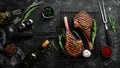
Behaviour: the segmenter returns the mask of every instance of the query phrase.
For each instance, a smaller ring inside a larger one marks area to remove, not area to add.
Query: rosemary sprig
[[[62,34],[65,39],[65,30],[66,29],[62,28]]]
[[[36,6],[31,7],[28,11],[27,10],[22,20],[22,22],[25,22],[31,14],[32,12],[38,8],[40,7],[38,5]]]
[[[117,31],[115,21],[113,18],[109,17],[108,18],[109,22],[111,27],[114,32],[116,32]]]
[[[81,39],[80,35],[74,30],[71,32],[75,33],[78,38]]]
[[[57,52],[58,50],[58,49],[55,45],[55,44],[54,40],[50,40],[50,44],[52,48],[53,47]]]
[[[97,29],[96,20],[95,19],[91,19],[93,20],[93,24],[92,31],[93,29],[92,34],[92,42],[94,46],[95,37],[96,39]]]
[[[58,42],[60,46],[60,47],[62,50],[62,52],[65,53],[63,54],[67,56],[67,53],[62,43],[62,39],[63,35],[61,34],[58,35],[59,42]]]

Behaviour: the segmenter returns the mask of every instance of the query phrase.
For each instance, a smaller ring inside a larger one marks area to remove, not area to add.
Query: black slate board
[[[36,48],[46,39],[51,39],[56,40],[56,43],[57,47],[59,47],[59,45],[57,45],[58,35],[60,32],[61,27],[63,27],[63,19],[62,19],[64,15],[67,15],[71,23],[72,23],[72,19],[74,15],[75,14],[80,11],[85,10],[91,15],[91,17],[96,19],[97,21],[98,30],[96,39],[94,47],[96,49],[93,51],[93,55],[88,59],[84,59],[83,57],[79,57],[75,59],[73,58],[69,58],[64,56],[62,52],[61,54],[60,48],[58,51],[56,51],[52,48],[48,47],[45,51],[44,55],[39,59],[35,65],[33,65],[33,68],[114,68],[119,68],[120,67],[119,63],[120,65],[119,59],[120,61],[120,45],[119,47],[120,41],[120,27],[119,20],[120,16],[118,11],[120,10],[119,6],[114,3],[113,0],[105,0],[106,8],[107,9],[111,6],[113,11],[107,11],[107,14],[115,18],[118,30],[119,31],[115,33],[114,34],[110,28],[111,36],[113,42],[111,47],[115,49],[113,50],[118,52],[114,52],[113,58],[107,59],[109,60],[103,60],[105,59],[101,58],[100,51],[103,45],[105,45],[104,25],[102,22],[100,14],[97,3],[97,0],[65,0],[67,1],[61,0],[44,0],[44,4],[41,5],[41,9],[34,11],[30,17],[30,18],[34,20],[35,30],[34,36],[33,39],[35,40],[26,40],[20,41],[20,40],[15,42],[24,52],[26,54],[32,50]],[[23,9],[25,8],[32,3],[32,0],[23,0],[25,1],[17,0],[2,0],[0,1],[4,3],[4,6],[7,6],[7,9],[9,9],[12,11],[18,9]],[[55,10],[55,14],[54,18],[49,20],[43,21],[41,21],[41,11],[44,6],[51,6]],[[107,64],[106,64],[103,62],[111,62]],[[118,56],[115,56],[115,59],[113,59],[115,54],[116,55]],[[116,44],[116,47],[113,45]],[[15,15],[14,19],[16,17]],[[116,49],[117,47],[118,49],[118,50]],[[117,41],[116,39],[117,36]],[[117,57],[117,61],[116,59]],[[17,68],[16,66],[15,68]],[[112,59],[114,60],[111,60]]]

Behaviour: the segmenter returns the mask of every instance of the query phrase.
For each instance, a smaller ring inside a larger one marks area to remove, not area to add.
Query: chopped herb
[[[88,29],[89,25],[86,23],[82,22],[81,25],[85,30]]]
[[[54,13],[54,11],[52,7],[45,7],[42,13],[45,18],[49,18],[53,17]]]
[[[72,46],[78,46],[79,44],[74,41],[76,40],[72,40]]]

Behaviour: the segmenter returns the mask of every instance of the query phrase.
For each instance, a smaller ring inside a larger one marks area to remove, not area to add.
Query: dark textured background
[[[119,5],[120,1],[118,0],[105,0],[105,6],[107,13],[108,16],[112,17],[116,20],[117,32],[114,33],[111,29],[111,28],[109,29],[111,37],[110,37],[112,41],[111,44],[111,46],[113,50],[113,54],[110,59],[105,59],[101,58],[100,51],[102,47],[106,45],[105,40],[105,34],[104,25],[102,22],[102,21],[99,9],[98,10],[97,0],[43,0],[44,2],[45,3],[41,4],[41,8],[34,11],[30,17],[30,18],[34,20],[35,31],[34,32],[34,36],[32,40],[19,40],[15,42],[23,51],[26,54],[36,48],[46,39],[52,39],[56,41],[56,46],[59,48],[57,41],[58,39],[58,35],[60,32],[60,28],[63,27],[63,16],[68,16],[70,27],[72,24],[72,19],[73,17],[77,12],[85,10],[86,11],[91,15],[91,17],[96,19],[97,21],[97,26],[98,28],[97,35],[94,47],[94,51],[92,52],[92,56],[88,59],[86,59],[80,56],[81,57],[75,58],[66,57],[61,53],[60,49],[57,51],[52,48],[48,47],[50,48],[45,49],[45,51],[44,55],[40,57],[40,58],[37,62],[33,67],[34,68],[119,68],[120,66],[120,44],[120,25],[119,21],[120,15],[120,7]],[[4,5],[7,9],[8,10],[13,11],[17,9],[23,9],[30,5],[34,0],[0,0],[0,5]],[[53,19],[43,21],[41,15],[41,11],[43,7],[47,7],[45,6],[50,6],[54,9],[55,13],[55,15]],[[17,16],[12,16],[14,17],[13,19]]]

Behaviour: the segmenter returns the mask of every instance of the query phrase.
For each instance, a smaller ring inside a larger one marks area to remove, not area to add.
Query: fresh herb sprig
[[[41,6],[36,5],[38,6],[34,6],[32,7],[28,10],[26,12],[23,17],[22,22],[22,23],[26,21],[29,17],[33,11],[40,7]]]
[[[58,49],[55,44],[54,40],[50,40],[50,46],[53,47],[57,52],[58,50]]]
[[[67,53],[65,49],[63,43],[62,45],[62,41],[63,35],[61,34],[58,35],[59,42],[58,42],[62,51],[63,52],[66,57],[67,55]]]
[[[44,1],[40,1],[36,0],[28,7],[27,8],[23,14],[22,21],[23,24],[29,17],[33,11],[40,7],[40,4],[44,3]]]
[[[92,19],[93,23],[92,32],[92,44],[94,45],[95,40],[97,32],[97,28],[96,21],[95,19]]]
[[[113,18],[109,17],[108,18],[109,22],[111,27],[114,32],[118,31],[117,30],[116,26],[115,21]]]
[[[81,39],[81,38],[77,31],[74,30],[71,32],[75,33],[78,38]]]

